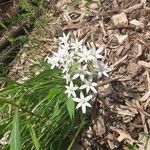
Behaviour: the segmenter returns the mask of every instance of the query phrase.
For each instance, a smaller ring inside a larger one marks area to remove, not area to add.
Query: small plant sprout
[[[59,37],[59,41],[58,50],[57,52],[53,52],[53,56],[49,56],[47,59],[47,63],[51,64],[51,68],[57,67],[62,70],[63,77],[66,81],[65,92],[72,100],[78,103],[76,107],[76,109],[80,108],[81,106],[83,114],[84,113],[86,113],[86,107],[91,107],[90,103],[89,102],[92,98],[95,93],[97,93],[97,88],[96,88],[98,84],[96,83],[102,75],[108,77],[108,72],[112,71],[111,70],[107,65],[100,61],[103,57],[102,53],[104,49],[104,45],[100,45],[98,49],[94,44],[95,43],[91,43],[91,48],[87,48],[87,47],[88,46],[84,45],[83,40],[78,40],[78,38],[73,38],[70,33],[67,34],[63,33],[63,37]]]

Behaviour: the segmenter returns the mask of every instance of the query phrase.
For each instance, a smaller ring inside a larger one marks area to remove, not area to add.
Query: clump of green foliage
[[[71,148],[79,132],[85,123],[85,117],[77,112],[75,109],[74,102],[68,98],[66,94],[64,94],[65,86],[65,80],[61,77],[61,73],[57,68],[50,69],[49,65],[42,63],[42,72],[38,75],[34,77],[23,83],[19,83],[10,79],[1,77],[1,81],[8,82],[4,89],[1,89],[0,94],[0,139],[3,138],[5,133],[11,131],[11,133],[9,136],[10,142],[3,146],[3,149],[18,150],[22,149],[51,150],[64,149]]]

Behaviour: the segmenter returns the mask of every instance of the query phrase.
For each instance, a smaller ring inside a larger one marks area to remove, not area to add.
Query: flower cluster
[[[65,85],[66,90],[65,93],[68,94],[68,97],[71,97],[73,101],[77,102],[78,103],[76,107],[77,109],[80,107],[82,108],[82,112],[85,113],[86,111],[86,107],[91,107],[90,103],[89,102],[92,98],[93,93],[97,93],[97,88],[96,90],[97,85],[96,81],[103,75],[108,76],[107,72],[111,71],[111,69],[107,67],[108,66],[100,61],[103,57],[101,54],[105,46],[101,46],[98,48],[92,43],[90,48],[88,48],[83,44],[83,40],[79,40],[76,38],[71,38],[71,34],[69,32],[67,35],[63,33],[63,37],[59,37],[59,45],[58,50],[57,52],[53,52],[53,56],[48,57],[47,60],[48,63],[51,64],[51,68],[52,70],[55,66],[61,69],[63,74],[63,77],[66,81],[66,87]]]

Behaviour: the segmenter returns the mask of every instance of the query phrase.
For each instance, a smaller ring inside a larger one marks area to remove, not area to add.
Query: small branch
[[[120,78],[122,77],[113,77],[115,78],[111,78],[106,80],[101,83],[99,83],[97,87],[99,87],[107,84],[111,82],[119,79]]]
[[[13,3],[13,0],[8,0],[8,1],[0,3],[0,7],[4,7],[4,5],[8,5],[9,3]]]
[[[140,4],[136,4],[128,8],[123,10],[124,13],[129,13],[136,9],[138,9],[142,7],[143,5],[143,3],[138,3]]]

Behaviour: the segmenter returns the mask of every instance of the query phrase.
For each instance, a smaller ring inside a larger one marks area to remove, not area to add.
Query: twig
[[[100,26],[101,26],[104,37],[108,36],[107,35],[107,33],[105,29],[103,21],[99,21]]]
[[[137,40],[144,45],[149,51],[150,49],[150,45],[144,41],[140,39]]]
[[[125,55],[125,56],[116,62],[112,65],[109,67],[113,68],[124,61],[127,57],[127,55]]]
[[[138,3],[140,4],[136,4],[128,8],[123,10],[124,13],[129,13],[136,9],[138,9],[142,7],[143,5],[143,3]]]
[[[0,7],[5,7],[3,6],[13,2],[15,0],[8,0],[10,1],[0,3]]]
[[[144,95],[144,96],[140,98],[140,100],[138,101],[142,102],[146,101],[150,96],[150,90],[145,94]]]
[[[97,87],[99,87],[107,84],[111,82],[119,79],[121,77],[118,76],[110,79],[108,79],[106,80],[101,83],[99,83]]]

